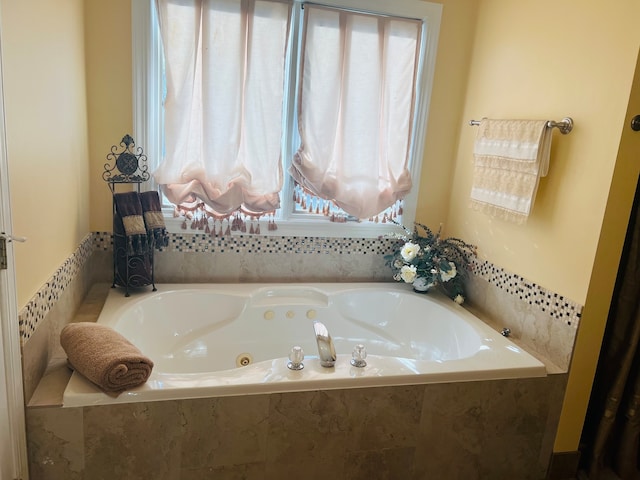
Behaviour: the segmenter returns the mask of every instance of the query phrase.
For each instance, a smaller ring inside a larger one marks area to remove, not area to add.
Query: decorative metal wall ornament
[[[147,158],[140,146],[136,148],[134,139],[127,133],[121,140],[120,145],[122,150],[120,152],[117,145],[113,145],[110,152],[106,157],[108,162],[104,164],[103,180],[107,182],[112,192],[115,192],[115,184],[121,183],[138,184],[149,180],[150,176],[147,163]]]

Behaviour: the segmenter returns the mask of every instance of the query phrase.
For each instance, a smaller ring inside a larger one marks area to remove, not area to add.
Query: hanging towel
[[[148,191],[140,194],[140,200],[142,208],[145,225],[152,247],[159,248],[168,246],[168,236],[163,216],[158,191]]]
[[[483,119],[480,123],[474,146],[474,175],[471,196],[470,207],[501,219],[520,224],[526,222],[534,203],[540,177],[546,176],[548,172],[552,130],[546,126],[547,120],[499,120]]]
[[[60,342],[68,357],[69,364],[74,369],[106,392],[117,394],[146,382],[150,375],[154,364],[150,359],[141,353],[139,349],[110,327],[92,322],[79,322],[66,325],[62,330],[60,336]]]
[[[147,232],[144,221],[142,209],[138,192],[127,192],[125,193],[114,193],[114,200],[116,207],[116,213],[121,219],[127,241],[127,253],[130,255],[140,255],[145,253],[148,249]]]

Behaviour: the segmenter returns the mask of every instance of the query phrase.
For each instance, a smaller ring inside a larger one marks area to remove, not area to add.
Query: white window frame
[[[410,168],[413,185],[410,193],[404,198],[402,221],[405,226],[412,226],[415,219],[423,159],[428,116],[442,11],[442,5],[419,0],[320,0],[316,3],[329,6],[387,15],[419,19],[423,22],[421,41],[421,53],[418,65],[418,82],[416,86],[416,110],[413,127]],[[149,160],[149,169],[153,173],[161,158],[162,147],[161,116],[162,105],[161,76],[161,41],[155,13],[154,0],[132,0],[133,137],[137,145],[143,147]],[[277,220],[279,230],[269,231],[264,227],[262,235],[373,238],[398,230],[394,225],[368,222],[356,222],[336,223],[312,216],[307,217],[282,208],[282,218]],[[288,90],[285,101],[289,129],[293,128],[296,90],[295,77],[297,73],[293,67],[289,73]],[[300,41],[300,6],[304,1],[294,0],[291,35],[292,41],[291,55],[297,55]],[[165,219],[169,231],[175,233],[189,233],[180,228],[181,219],[173,219],[172,211],[166,210]],[[293,198],[292,182],[286,182],[281,194],[284,206]],[[297,146],[291,144],[293,135],[284,135],[288,145],[283,145],[283,151],[291,157]],[[157,185],[152,178],[142,186],[147,190],[158,189]],[[288,175],[289,158],[284,166],[284,174]]]

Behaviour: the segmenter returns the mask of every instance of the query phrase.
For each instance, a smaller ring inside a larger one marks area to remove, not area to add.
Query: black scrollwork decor
[[[113,192],[116,184],[121,183],[141,183],[149,180],[150,176],[147,163],[147,158],[141,147],[136,147],[134,140],[131,136],[127,134],[122,139],[120,143],[120,149],[117,145],[113,145],[110,152],[106,157],[108,162],[104,164],[103,180],[107,182]]]

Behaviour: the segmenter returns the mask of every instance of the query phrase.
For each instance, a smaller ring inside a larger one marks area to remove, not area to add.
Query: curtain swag
[[[299,85],[298,122],[301,145],[294,157],[290,171],[295,180],[307,190],[322,198],[332,200],[347,213],[362,219],[372,217],[399,201],[411,190],[412,182],[408,168],[421,26],[420,21],[345,11],[306,4],[305,9],[302,58]]]
[[[289,2],[262,0],[219,0],[213,1],[157,0],[160,29],[164,48],[167,91],[165,102],[165,159],[153,175],[170,202],[189,210],[200,203],[220,217],[231,217],[241,210],[257,217],[280,207],[279,193],[283,184],[281,160],[282,112],[285,54],[291,7]]]

